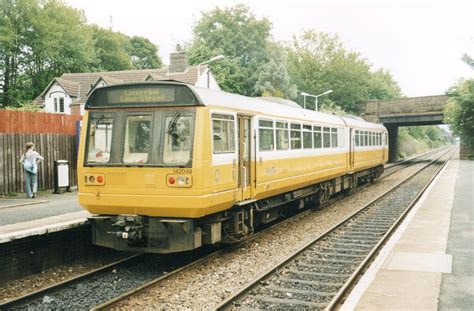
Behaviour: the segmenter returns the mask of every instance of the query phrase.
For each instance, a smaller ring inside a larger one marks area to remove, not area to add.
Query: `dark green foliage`
[[[194,37],[189,52],[189,60],[191,64],[198,64],[222,53],[226,57],[223,61],[210,64],[218,82],[223,90],[250,96],[254,94],[259,68],[269,60],[266,48],[270,38],[271,23],[265,18],[259,20],[252,14],[247,6],[237,4],[235,7],[223,9],[217,8],[209,12],[204,13],[193,29]]]
[[[131,38],[123,34],[103,29],[97,26],[88,26],[82,11],[70,7],[60,0],[0,0],[0,67],[1,105],[19,107],[22,103],[30,101],[40,94],[54,78],[68,72],[83,72],[130,69],[137,68],[157,68],[162,64],[157,54],[157,48],[145,38],[137,37]]]
[[[449,123],[454,133],[460,136],[463,143],[474,147],[474,79],[468,79],[470,80],[461,81],[450,89],[447,93],[449,97],[448,104],[445,110],[445,119],[447,123]]]
[[[161,60],[158,56],[158,47],[146,38],[138,36],[135,36],[130,39],[131,48],[129,52],[133,64],[135,68],[140,69],[148,69],[159,68],[163,65]]]
[[[327,96],[320,97],[318,101],[319,105],[328,105],[335,104],[347,111],[357,113],[357,103],[371,99],[393,99],[401,96],[400,88],[389,73],[381,69],[375,72],[371,72],[371,65],[358,53],[346,50],[337,35],[333,36],[307,29],[301,36],[295,36],[292,43],[288,48],[288,70],[293,81],[297,85],[299,90],[316,95],[331,89],[334,92]],[[301,103],[304,99],[300,98],[297,100]]]

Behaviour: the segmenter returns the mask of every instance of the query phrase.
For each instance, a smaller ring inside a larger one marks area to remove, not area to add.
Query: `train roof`
[[[319,122],[342,126],[346,125],[356,127],[381,130],[386,128],[383,125],[369,122],[357,118],[349,117],[343,117],[331,114],[304,109],[295,102],[284,99],[267,97],[265,98],[253,97],[249,97],[231,93],[192,86],[188,85],[199,98],[203,105],[218,108],[249,111],[257,114],[270,115],[276,119],[280,118],[285,119],[290,118],[301,120],[305,120],[309,122]]]

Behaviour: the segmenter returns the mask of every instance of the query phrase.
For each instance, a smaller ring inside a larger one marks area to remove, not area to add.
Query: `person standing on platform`
[[[34,143],[30,142],[25,144],[25,153],[21,156],[20,161],[23,165],[25,176],[25,190],[28,198],[35,198],[37,190],[37,179],[38,163],[44,159],[39,153],[34,150]]]

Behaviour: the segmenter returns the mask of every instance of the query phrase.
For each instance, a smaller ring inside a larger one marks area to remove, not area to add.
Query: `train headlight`
[[[177,179],[177,184],[178,186],[182,186],[186,185],[186,178],[183,176],[179,176]]]
[[[192,185],[192,176],[190,175],[167,175],[166,180],[167,186],[172,187],[191,187]]]

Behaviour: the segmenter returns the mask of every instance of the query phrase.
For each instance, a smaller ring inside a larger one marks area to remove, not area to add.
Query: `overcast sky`
[[[360,52],[372,64],[375,69],[383,67],[389,70],[401,87],[404,94],[408,96],[421,96],[442,94],[461,77],[473,77],[474,71],[460,60],[463,52],[474,56],[474,1],[466,0],[447,0],[443,1],[427,0],[348,0],[344,1],[336,0],[239,0],[168,0],[164,1],[148,0],[65,0],[73,7],[84,10],[87,17],[87,22],[110,28],[112,18],[112,29],[131,36],[135,35],[144,36],[159,46],[160,56],[165,63],[169,63],[169,53],[174,51],[176,44],[188,41],[192,38],[192,27],[201,16],[201,12],[211,10],[217,6],[226,7],[241,3],[247,4],[258,17],[267,17],[272,23],[272,34],[275,40],[287,41],[304,29],[313,28],[319,31],[339,34],[346,48]]]

